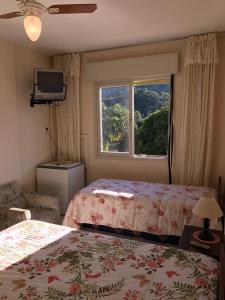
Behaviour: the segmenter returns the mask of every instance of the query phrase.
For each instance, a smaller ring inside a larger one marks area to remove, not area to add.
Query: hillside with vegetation
[[[168,84],[152,84],[150,85],[136,86],[134,89],[134,121],[135,143],[135,154],[156,155],[166,155],[168,146],[168,115],[170,96],[170,88]],[[115,151],[124,152],[128,151],[128,130],[129,122],[128,99],[128,87],[116,87],[110,88],[102,89],[102,117],[103,147],[104,151]]]

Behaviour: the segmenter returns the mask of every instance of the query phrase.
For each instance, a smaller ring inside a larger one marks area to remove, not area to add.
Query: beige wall
[[[180,141],[182,119],[183,99],[184,70],[183,63],[185,48],[185,39],[168,42],[121,48],[103,51],[91,52],[82,54],[81,87],[81,131],[88,136],[88,153],[87,176],[87,181],[89,182],[102,177],[132,179],[143,180],[155,182],[168,182],[167,160],[145,159],[147,160],[133,159],[105,158],[97,158],[96,139],[97,139],[96,126],[96,100],[94,97],[95,91],[94,84],[86,80],[85,73],[85,63],[92,61],[96,61],[112,59],[117,59],[175,52],[179,53],[179,71],[175,78],[174,105],[175,141],[174,157],[176,157],[174,169],[179,170],[180,158],[179,139]],[[225,34],[219,34],[219,44],[220,62],[217,67],[217,73],[215,113],[215,136],[213,162],[211,181],[211,186],[216,186],[218,176],[222,175],[225,181],[225,85]],[[179,182],[179,179],[174,170],[174,182]]]
[[[12,179],[20,178],[20,167],[19,148],[18,141],[19,143],[18,132],[18,119],[16,97],[15,70],[14,48],[12,44],[4,41],[0,41],[0,183],[8,181]]]
[[[31,108],[29,102],[32,90],[33,78],[33,67],[50,67],[50,58],[47,56],[26,48],[21,47],[0,39],[0,142],[0,184],[15,179],[19,180],[26,190],[35,190],[36,181],[35,174],[35,166],[42,162],[50,160],[49,140],[45,130],[48,125],[48,106],[37,106]]]

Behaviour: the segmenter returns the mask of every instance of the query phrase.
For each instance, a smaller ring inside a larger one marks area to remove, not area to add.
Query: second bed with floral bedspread
[[[204,255],[166,247],[160,245],[148,244],[137,241],[115,238],[109,236],[75,230],[70,228],[38,221],[25,221],[13,226],[0,233],[0,300],[13,300],[17,299],[28,300],[54,299],[61,300],[99,300],[103,299],[112,300],[171,300],[175,299],[210,300],[216,299],[219,269],[217,261]]]
[[[192,209],[200,197],[205,193],[212,193],[216,195],[216,190],[206,187],[201,187],[163,184],[121,180],[107,179],[101,179],[94,182],[77,193],[71,201],[64,220],[64,225],[76,228],[82,223],[101,225],[117,228],[128,229],[134,231],[145,232],[160,235],[172,235],[181,236],[184,225],[189,224],[197,226],[201,226],[202,220],[192,215]],[[214,229],[220,229],[221,225],[217,220],[213,220],[210,225]]]

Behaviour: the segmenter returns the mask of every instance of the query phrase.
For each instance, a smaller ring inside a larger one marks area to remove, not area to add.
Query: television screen
[[[65,100],[66,96],[66,86],[64,83],[64,72],[60,70],[48,69],[35,69],[34,72],[34,81],[33,100],[34,100],[39,103],[49,103],[52,101],[61,101]]]
[[[37,78],[38,92],[45,93],[62,93],[63,91],[63,84],[64,82],[63,77],[63,73],[61,72],[54,72],[38,71],[37,74]]]

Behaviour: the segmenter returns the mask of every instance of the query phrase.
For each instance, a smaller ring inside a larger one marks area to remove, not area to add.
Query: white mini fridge
[[[67,209],[70,201],[75,193],[84,187],[84,166],[82,163],[68,162],[53,162],[42,164],[37,167],[37,192],[41,194],[45,194],[52,195],[60,197],[59,198],[60,211],[61,215],[65,215]]]

